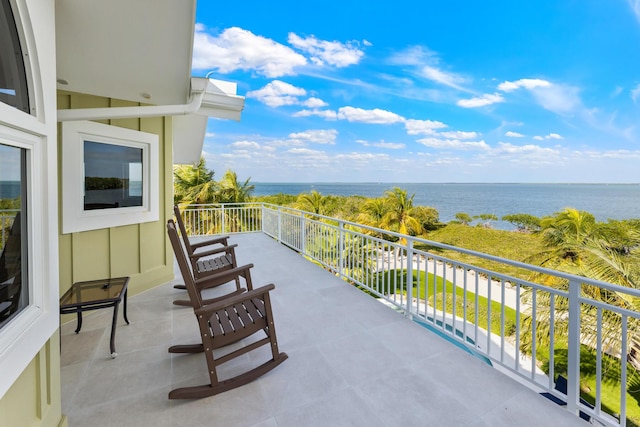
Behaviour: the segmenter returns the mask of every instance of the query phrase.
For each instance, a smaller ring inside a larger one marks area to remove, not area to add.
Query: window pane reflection
[[[29,113],[29,105],[26,76],[22,53],[16,26],[10,3],[12,3],[7,1],[0,2],[0,102],[13,106],[25,112]]]
[[[26,252],[27,244],[26,225],[24,220],[26,211],[24,202],[26,198],[26,154],[25,150],[0,144],[0,328],[10,321],[13,317],[28,305],[27,268]]]
[[[104,209],[137,206],[142,206],[143,170],[142,163],[144,151],[140,148],[88,141],[84,142],[85,181],[84,210]]]

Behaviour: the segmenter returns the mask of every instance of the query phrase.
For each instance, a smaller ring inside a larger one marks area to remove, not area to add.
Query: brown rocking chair
[[[198,288],[192,275],[185,255],[180,246],[175,226],[171,220],[166,226],[189,295],[193,303],[193,307],[199,326],[202,343],[187,345],[176,345],[169,348],[169,353],[195,353],[204,352],[208,369],[210,384],[174,389],[169,394],[169,399],[191,399],[211,396],[246,384],[268,372],[288,358],[287,353],[279,353],[277,343],[269,292],[276,287],[271,284],[240,294],[223,298],[211,304],[204,304]],[[220,381],[217,374],[217,366],[264,345],[270,345],[272,358],[264,363],[232,378]],[[218,357],[214,354],[214,350],[242,340],[257,333],[265,336],[259,340],[252,342],[243,347]]]
[[[228,245],[229,236],[223,236],[205,240],[200,242],[192,243],[188,236],[181,213],[178,206],[174,204],[174,213],[191,266],[195,277],[197,278],[235,268],[237,267],[235,252],[236,245]],[[182,300],[178,300],[173,303],[179,305],[191,305],[188,301]],[[185,284],[178,284],[173,287],[179,289],[186,289]],[[221,245],[215,248],[206,250],[200,250],[213,245]]]
[[[187,269],[192,280],[202,300],[202,304],[210,304],[221,299],[234,295],[240,294],[246,291],[253,289],[250,273],[253,264],[249,264],[238,267],[229,268],[222,271],[212,272],[208,274],[199,274],[193,270],[193,264],[189,264],[185,255],[183,246],[180,240],[177,236],[176,226],[173,220],[168,220],[167,227],[169,236],[177,262],[180,263],[182,258],[187,264]],[[227,293],[219,297],[209,299],[205,299],[200,295],[203,290],[220,286],[232,281],[235,281],[235,290]],[[175,300],[172,304],[183,306],[193,307],[193,299],[190,295],[188,300]],[[246,289],[241,286],[240,278],[243,278],[246,285]],[[170,230],[176,231],[176,235],[174,239]],[[179,288],[177,284],[173,288]],[[187,285],[183,285],[185,289]]]

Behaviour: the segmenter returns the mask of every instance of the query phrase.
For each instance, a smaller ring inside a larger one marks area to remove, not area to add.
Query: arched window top
[[[27,113],[30,113],[27,79],[20,39],[10,2],[2,1],[0,4],[0,102],[7,104]]]

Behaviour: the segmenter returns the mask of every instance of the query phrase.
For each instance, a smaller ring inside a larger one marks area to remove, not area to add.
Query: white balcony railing
[[[635,425],[639,420],[627,413],[628,405],[638,405],[628,401],[627,390],[640,385],[636,368],[640,356],[634,343],[639,335],[640,313],[632,309],[640,296],[640,291],[438,243],[293,209],[265,204],[240,204],[236,205],[192,205],[185,208],[183,215],[191,235],[263,232],[417,321],[539,392],[550,394],[566,402],[567,410],[606,425]],[[494,264],[517,269],[517,274],[509,275],[489,270],[439,255],[442,249],[490,261]],[[555,378],[561,374],[567,378],[566,393],[555,390]],[[589,384],[596,386],[588,393],[581,393]]]

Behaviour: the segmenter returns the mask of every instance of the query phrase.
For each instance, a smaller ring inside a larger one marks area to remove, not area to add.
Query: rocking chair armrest
[[[268,284],[247,292],[237,295],[206,305],[194,310],[195,314],[199,316],[202,315],[210,315],[218,311],[229,307],[236,304],[251,300],[252,298],[263,296],[275,288],[275,284]]]
[[[202,257],[217,254],[223,252],[227,252],[227,253],[232,251],[239,245],[237,244],[233,244],[231,245],[225,246],[197,253],[190,255],[190,259],[193,261],[197,260]]]
[[[246,280],[250,270],[255,265],[251,264],[247,264],[245,265],[229,269],[222,272],[206,275],[198,278],[194,281],[197,288],[204,289],[225,283],[239,276],[245,277]]]
[[[214,244],[222,244],[223,246],[227,246],[228,242],[229,236],[223,236],[215,238],[214,238],[203,241],[192,243],[190,243],[190,245],[195,251],[195,249]]]

